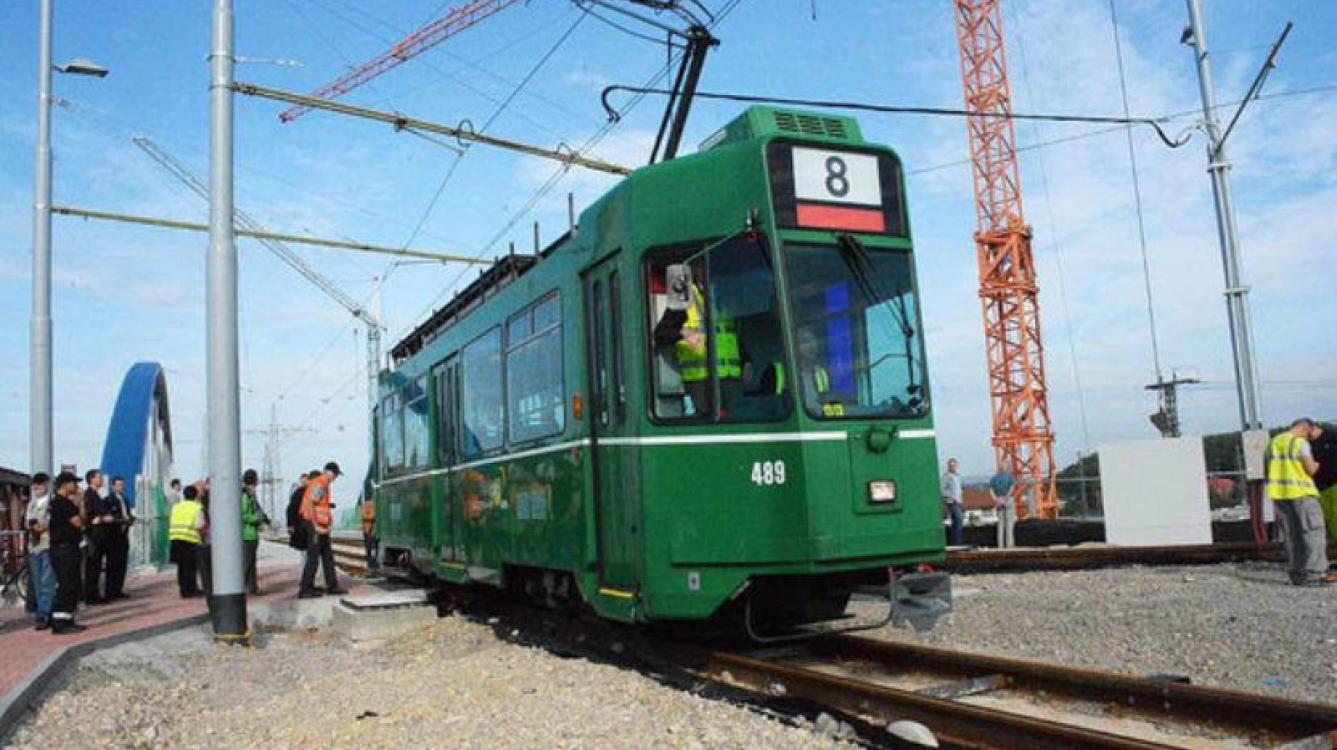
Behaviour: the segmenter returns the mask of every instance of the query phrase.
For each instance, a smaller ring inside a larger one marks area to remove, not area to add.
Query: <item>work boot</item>
[[[51,628],[51,623],[49,619],[45,618],[38,618],[34,626],[34,630],[46,630]]]
[[[59,621],[51,626],[51,632],[56,635],[73,634],[82,632],[86,630],[86,626],[80,625],[71,621]]]
[[[300,599],[310,599],[319,598],[323,595],[321,591],[317,590],[312,590],[306,591],[299,592],[297,598]]]
[[[327,595],[343,595],[349,593],[346,589],[336,587],[337,588],[326,589],[324,593]]]

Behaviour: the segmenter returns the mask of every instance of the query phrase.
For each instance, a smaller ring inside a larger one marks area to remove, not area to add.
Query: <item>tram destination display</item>
[[[810,143],[799,144],[787,141],[778,141],[770,143],[767,159],[777,225],[784,228],[832,230],[897,235],[905,235],[900,193],[898,189],[900,166],[894,155],[885,152],[819,148]]]

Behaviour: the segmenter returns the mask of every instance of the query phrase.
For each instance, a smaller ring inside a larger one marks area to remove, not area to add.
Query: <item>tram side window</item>
[[[559,295],[553,293],[512,317],[508,323],[506,370],[509,428],[509,442],[514,444],[560,434],[565,426],[563,374]]]
[[[421,469],[430,467],[429,405],[426,386],[426,375],[419,377],[408,383],[402,391],[403,446],[405,467],[411,469]]]
[[[791,381],[783,372],[784,350],[777,307],[775,277],[766,246],[762,240],[737,238],[720,241],[657,249],[647,254],[646,278],[652,343],[653,413],[659,419],[701,422],[732,422],[771,421],[784,418],[789,412]]]
[[[503,415],[504,407],[502,386],[501,327],[494,327],[464,348],[462,356],[461,383],[461,420],[463,428],[460,437],[460,451],[463,458],[475,458],[488,451],[500,448],[503,442]]]
[[[381,463],[384,474],[388,475],[403,471],[404,466],[403,435],[402,413],[399,393],[395,393],[384,399],[380,413],[380,429]]]

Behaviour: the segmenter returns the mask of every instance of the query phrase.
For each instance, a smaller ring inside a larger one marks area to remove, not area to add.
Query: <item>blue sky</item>
[[[608,177],[574,170],[528,212],[525,203],[554,172],[552,164],[476,146],[463,158],[432,210],[427,208],[456,156],[447,149],[382,126],[315,113],[281,126],[275,104],[241,97],[237,102],[237,203],[272,229],[467,254],[504,252],[510,240],[527,249],[535,219],[548,240],[564,227],[568,190],[582,207],[613,183]],[[1034,227],[1053,417],[1061,463],[1108,440],[1150,436],[1152,365],[1125,137],[1116,131],[1024,152],[1022,170],[1028,219]],[[55,59],[88,56],[114,71],[104,80],[56,76],[55,92],[73,106],[55,110],[56,203],[201,221],[205,208],[130,143],[130,135],[147,135],[202,175],[206,174],[209,2],[158,0],[111,4],[57,0]],[[204,415],[204,236],[59,218],[55,220],[56,455],[84,466],[96,462],[120,378],[133,361],[153,358],[167,367],[182,477],[200,474]],[[1337,217],[1337,91],[1259,101],[1246,115],[1229,144],[1269,423],[1301,413],[1337,416],[1337,327],[1318,318],[1330,303]],[[624,35],[559,0],[536,0],[513,7],[347,98],[449,124],[466,118],[479,127],[560,37],[577,27],[496,120],[491,132],[543,144],[581,144],[605,124],[597,93],[607,82],[641,83],[664,64],[663,47]],[[817,0],[814,21],[809,0],[744,0],[717,30],[722,42],[707,63],[703,89],[959,107],[961,95],[951,4],[945,0]],[[241,241],[243,462],[259,466],[271,411],[289,428],[281,458],[287,475],[334,457],[347,467],[366,465],[362,329],[346,313],[257,244]],[[964,123],[951,118],[863,116],[864,136],[896,147],[908,169],[941,453],[959,455],[968,474],[989,470],[989,427]],[[1236,421],[1219,256],[1202,140],[1172,151],[1142,130],[1135,132],[1163,363],[1206,380],[1180,397],[1187,429],[1196,433],[1230,429]],[[0,352],[0,465],[25,468],[36,2],[0,3]],[[380,51],[442,7],[436,0],[360,3],[353,0],[238,0],[238,53],[249,57],[300,59],[302,68],[241,64],[237,78],[305,92]],[[1102,0],[1004,0],[1016,110],[1117,115],[1120,107],[1108,5]],[[1330,2],[1205,0],[1220,99],[1237,99],[1286,19],[1297,24],[1266,89],[1271,94],[1337,85],[1337,7]],[[1169,0],[1117,0],[1133,113],[1155,115],[1194,109],[1198,100],[1191,55],[1178,41],[1185,9]],[[305,248],[298,251],[357,299],[367,299],[387,273],[379,302],[393,339],[417,323],[432,303],[477,271]],[[647,155],[662,103],[651,98],[636,109],[591,152],[634,165]],[[739,111],[736,105],[702,101],[693,112],[685,143],[693,146]],[[1017,128],[1021,145],[1081,135],[1094,126],[1022,123]]]

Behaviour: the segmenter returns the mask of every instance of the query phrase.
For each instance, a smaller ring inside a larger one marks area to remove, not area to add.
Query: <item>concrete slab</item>
[[[426,592],[419,588],[345,597],[332,610],[332,629],[335,635],[343,639],[355,648],[381,643],[405,635],[423,627],[437,619],[437,609],[427,602]]]
[[[426,589],[416,588],[405,589],[383,590],[368,594],[356,594],[343,597],[341,603],[350,608],[356,610],[390,609],[402,607],[419,607],[428,605]]]

